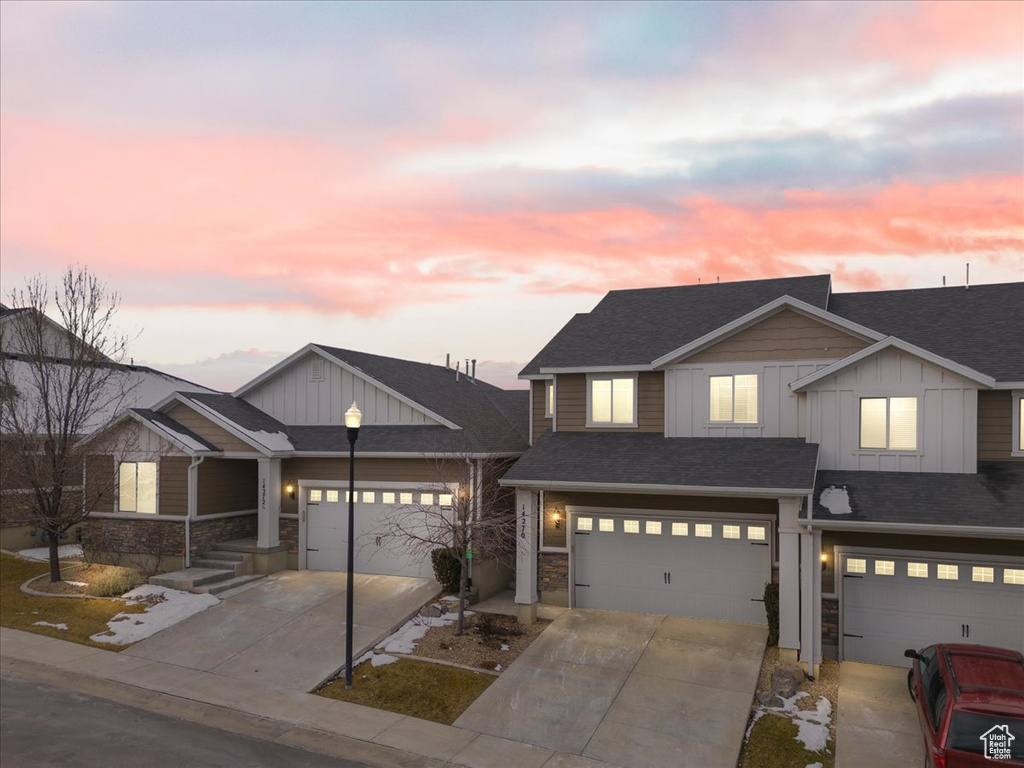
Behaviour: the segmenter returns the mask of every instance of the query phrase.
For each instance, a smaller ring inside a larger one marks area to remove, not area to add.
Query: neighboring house
[[[348,445],[344,414],[354,400],[364,415],[356,447],[355,477],[357,542],[354,568],[359,572],[432,577],[430,558],[417,559],[380,544],[376,537],[387,510],[412,504],[445,503],[433,490],[443,481],[473,488],[485,460],[518,457],[528,447],[527,391],[508,392],[446,367],[309,344],[231,394],[176,392],[150,408],[127,413],[106,436],[116,440],[125,435],[144,448],[137,462],[116,461],[112,454],[92,455],[86,479],[118,477],[118,490],[90,524],[85,545],[112,539],[135,542],[136,550],[154,555],[184,551],[187,566],[193,554],[225,541],[250,539],[258,573],[292,569],[346,570]],[[511,571],[476,562],[474,579],[483,594],[505,588]],[[460,459],[445,466],[438,460],[453,457]]]
[[[829,276],[807,277],[610,292],[591,312],[574,316],[519,374],[531,382],[530,448],[501,481],[514,489],[525,533],[518,557],[516,601],[524,618],[535,616],[537,602],[764,624],[764,583],[779,584],[780,646],[787,658],[816,663],[824,657],[903,665],[903,649],[957,640],[1024,649],[1024,283],[934,289],[832,294]]]
[[[35,354],[42,351],[46,356],[59,358],[67,356],[75,337],[61,325],[33,307],[21,307],[13,308],[0,303],[0,351],[13,354]],[[99,360],[110,362],[109,358],[93,349]],[[37,333],[41,336],[38,340],[32,337]]]

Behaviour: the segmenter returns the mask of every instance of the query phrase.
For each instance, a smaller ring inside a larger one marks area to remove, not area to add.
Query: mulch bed
[[[465,617],[464,635],[456,637],[454,626],[432,627],[418,643],[412,655],[425,658],[451,662],[474,668],[501,671],[507,668],[540,634],[551,622],[539,621],[532,625],[519,624],[514,617],[490,614],[475,614]]]

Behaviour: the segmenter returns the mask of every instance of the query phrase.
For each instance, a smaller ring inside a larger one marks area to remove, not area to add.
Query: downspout
[[[475,467],[473,461],[467,457],[469,492],[470,496],[468,501],[469,505],[467,524],[469,529],[467,538],[470,548],[472,548],[472,543],[473,523],[475,520],[477,499],[476,494]],[[470,558],[467,563],[467,585],[472,588],[473,564],[473,559]]]
[[[184,540],[185,544],[184,563],[185,568],[191,567],[190,537],[190,528],[191,520],[197,516],[198,494],[198,467],[204,461],[205,456],[201,455],[194,458],[188,469],[188,492],[187,512],[185,522]]]
[[[807,670],[806,675],[809,680],[814,680],[814,642],[815,644],[813,614],[809,612],[812,617],[811,627],[808,636],[811,641],[811,648],[807,657]],[[813,553],[813,490],[807,497],[807,507],[808,511],[806,528],[812,542],[811,549]],[[807,563],[808,571],[814,575],[807,580],[811,583],[812,591],[811,600],[813,609],[813,579],[820,579],[820,573],[816,570],[817,564]]]

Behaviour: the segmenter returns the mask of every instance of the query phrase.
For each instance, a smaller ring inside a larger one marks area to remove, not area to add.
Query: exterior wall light
[[[828,559],[828,555],[826,552],[822,551],[820,555],[821,569],[823,573],[827,569]]]
[[[555,530],[562,530],[563,525],[563,521],[561,515],[558,511],[552,512],[552,518]]]
[[[290,500],[295,500],[296,496],[296,492],[295,487],[293,483],[290,482],[285,485],[285,491],[288,496]]]

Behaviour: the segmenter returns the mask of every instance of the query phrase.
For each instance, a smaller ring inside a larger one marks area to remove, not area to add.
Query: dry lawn
[[[454,636],[455,626],[432,627],[418,643],[413,655],[424,658],[457,663],[477,669],[504,670],[531,644],[551,622],[539,621],[532,625],[519,624],[514,617],[489,614],[476,614],[466,618],[463,636]]]
[[[48,572],[48,564],[0,554],[0,625],[108,650],[121,651],[131,645],[116,646],[92,641],[89,636],[108,630],[107,622],[119,612],[140,613],[145,610],[145,605],[131,605],[119,600],[81,599],[54,597],[38,597],[23,593],[19,587],[27,580]],[[67,625],[67,630],[35,625],[39,621]]]
[[[81,562],[82,563],[68,563],[62,569],[62,582],[50,582],[48,578],[40,578],[29,585],[34,590],[56,595],[79,595],[84,596],[89,594],[90,587],[100,580],[133,571],[133,569],[111,565]],[[136,578],[142,583],[146,582],[142,575],[135,572]]]
[[[343,678],[332,682],[316,692],[321,696],[385,710],[449,725],[497,678],[491,675],[425,662],[401,660],[374,668],[368,660],[353,669],[353,689],[346,692]]]

